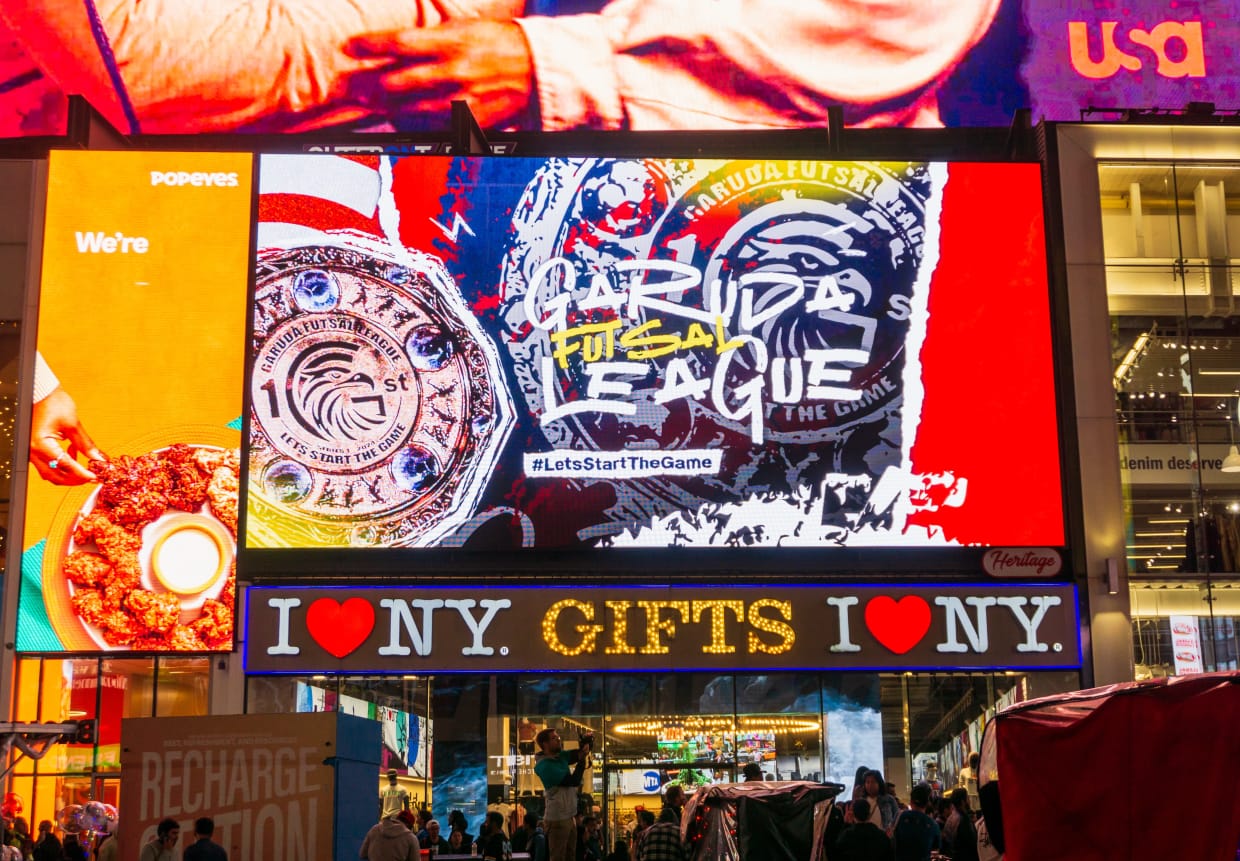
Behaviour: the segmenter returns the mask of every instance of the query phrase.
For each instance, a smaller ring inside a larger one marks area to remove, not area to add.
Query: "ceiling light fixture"
[[[1236,472],[1240,472],[1240,450],[1238,450],[1235,439],[1235,422],[1229,413],[1227,419],[1230,439],[1231,443],[1228,455],[1225,457],[1221,466],[1221,471],[1229,473]]]

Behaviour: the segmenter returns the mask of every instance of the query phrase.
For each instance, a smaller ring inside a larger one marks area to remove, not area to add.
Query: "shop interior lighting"
[[[1099,165],[1103,169],[1114,169],[1126,171],[1146,171],[1152,166],[1148,163],[1139,162],[1109,161]],[[1191,172],[1213,172],[1218,171],[1231,173],[1240,170],[1240,164],[1213,164],[1195,163],[1191,165]]]
[[[1156,322],[1150,330],[1139,335],[1117,368],[1114,374],[1114,385],[1119,389],[1129,377],[1144,354],[1156,325]]]
[[[733,734],[758,732],[775,734],[819,731],[821,727],[817,721],[791,718],[767,717],[742,718],[738,721],[727,718],[689,717],[658,718],[617,724],[612,730],[619,734],[653,736],[673,728],[691,734],[714,731]]]
[[[1230,439],[1231,443],[1228,455],[1225,457],[1221,466],[1221,471],[1230,473],[1235,472],[1240,472],[1240,450],[1237,449],[1235,438],[1235,419],[1233,415],[1229,413],[1228,418],[1228,426]]]

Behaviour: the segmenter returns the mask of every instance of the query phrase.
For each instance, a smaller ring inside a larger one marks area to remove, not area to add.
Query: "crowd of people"
[[[566,751],[556,729],[544,729],[534,740],[539,752],[534,770],[543,785],[544,814],[518,808],[524,818],[508,823],[500,810],[489,811],[476,838],[469,833],[468,821],[460,809],[449,812],[447,837],[427,806],[415,813],[408,808],[407,796],[398,800],[403,809],[393,811],[392,793],[384,792],[382,818],[367,834],[359,854],[364,861],[416,861],[423,846],[434,855],[469,855],[489,861],[510,861],[514,853],[527,853],[531,861],[689,861],[691,852],[680,823],[688,797],[685,787],[675,782],[665,787],[660,813],[639,806],[632,830],[618,836],[610,850],[603,844],[602,821],[589,795],[581,792],[583,775],[592,751],[592,738],[583,735],[576,750]],[[827,861],[996,861],[1000,857],[986,838],[984,822],[975,810],[975,782],[946,791],[934,774],[913,786],[906,806],[877,769],[859,768],[850,800],[836,799],[826,837]],[[745,781],[762,781],[764,776],[759,765],[751,763],[742,772]],[[960,777],[969,782],[977,772],[976,754]]]
[[[37,834],[31,835],[27,820],[20,815],[11,820],[4,822],[2,843],[0,841],[0,861],[85,861],[89,858],[99,861],[113,861],[116,857],[116,839],[111,833],[89,834],[65,833],[63,839],[57,836],[54,824],[49,820],[43,820],[38,825]]]
[[[52,820],[40,820],[36,835],[31,836],[26,818],[18,816],[11,821],[4,821],[3,838],[0,844],[0,861],[117,861],[119,855],[117,837],[109,831],[81,832],[65,831],[60,837]],[[184,846],[179,857],[185,861],[228,861],[227,850],[213,839],[215,824],[210,817],[201,817],[194,822],[193,840]],[[138,861],[172,861],[181,838],[180,824],[175,819],[166,818],[158,823],[154,833],[138,852]]]
[[[513,830],[510,837],[504,815],[495,810],[488,813],[477,836],[470,834],[467,818],[461,810],[451,810],[448,815],[446,836],[441,823],[433,817],[430,808],[423,806],[416,813],[406,808],[387,813],[367,832],[359,851],[359,858],[368,861],[418,861],[423,849],[428,849],[431,857],[442,855],[469,855],[489,861],[510,861],[513,852],[529,852],[531,861],[548,861],[546,836],[540,818],[534,813],[527,814],[523,825]]]
[[[968,788],[959,785],[943,795],[931,781],[922,780],[911,788],[908,805],[902,804],[878,770],[863,768],[858,770],[852,799],[839,805],[842,812],[829,831],[829,861],[929,861],[934,858],[955,861],[997,861],[1001,856],[990,844],[980,812],[973,809]],[[971,759],[970,768],[975,772],[977,763]]]
[[[980,813],[974,809],[969,789],[962,785],[943,794],[941,782],[921,781],[911,789],[908,804],[903,804],[877,769],[859,768],[852,798],[836,800],[826,837],[826,858],[830,861],[995,861],[1002,856],[990,845]],[[673,785],[666,792],[662,812],[656,817],[653,812],[639,808],[630,844],[620,840],[614,853],[605,857],[579,853],[574,861],[688,861],[692,854],[684,841],[680,821],[686,798],[683,788]],[[745,780],[762,780],[759,768],[745,772]]]

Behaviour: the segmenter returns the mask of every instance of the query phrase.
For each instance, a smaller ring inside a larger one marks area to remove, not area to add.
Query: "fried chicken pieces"
[[[207,651],[232,647],[235,580],[235,562],[230,569],[220,600],[207,600],[196,620],[181,624],[181,601],[176,595],[142,588],[140,554],[143,528],[171,509],[194,512],[205,506],[236,537],[240,459],[238,450],[217,450],[178,445],[135,458],[122,456],[110,461],[94,461],[89,465],[102,482],[93,509],[78,520],[73,535],[76,548],[63,562],[63,572],[74,586],[71,604],[84,622],[99,628],[110,645],[138,650]]]

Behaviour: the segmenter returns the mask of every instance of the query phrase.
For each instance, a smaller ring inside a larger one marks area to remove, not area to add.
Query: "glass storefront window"
[[[1240,571],[1240,381],[1240,303],[1236,302],[1240,253],[1240,165],[1227,163],[1099,163],[1102,223],[1113,352],[1113,373],[1127,524],[1127,557],[1132,607],[1137,678],[1235,667],[1234,623],[1240,612],[1229,595]],[[1178,588],[1181,596],[1158,595]]]
[[[472,837],[487,810],[498,810],[518,823],[526,810],[542,813],[542,785],[533,771],[538,731],[555,727],[571,750],[582,731],[595,733],[595,753],[584,783],[581,812],[601,819],[605,846],[627,837],[640,807],[658,813],[666,787],[676,782],[689,788],[739,780],[744,764],[759,764],[765,779],[826,781],[842,783],[849,798],[855,772],[861,766],[880,771],[903,799],[913,782],[933,774],[946,791],[957,783],[969,753],[979,748],[982,729],[998,708],[1033,697],[1075,689],[1080,683],[1076,672],[1002,673],[781,673],[751,674],[666,672],[635,674],[453,675],[394,677],[250,677],[247,682],[247,711],[269,711],[286,704],[294,711],[328,706],[383,721],[375,806],[383,768],[393,766],[414,807],[426,802],[441,824],[459,810]],[[409,757],[415,747],[422,758],[416,765]]]
[[[99,663],[96,659],[78,659],[50,662],[60,668],[58,705],[47,695],[50,683],[57,682],[45,672],[44,692],[45,696],[44,720],[60,723],[77,720],[100,719],[100,686]],[[88,773],[95,764],[94,744],[62,744],[54,747],[51,755],[39,761],[38,771]],[[119,731],[120,703],[112,696],[107,699],[109,715],[99,723],[108,723]]]
[[[822,676],[821,693],[827,763],[825,780],[845,786],[844,796],[851,796],[858,769],[883,762],[884,737],[879,674],[833,674]],[[892,702],[893,718],[902,715],[902,703]],[[897,731],[896,737],[902,747],[903,733]]]
[[[248,713],[290,713],[323,711],[335,711],[338,697],[338,677],[314,676],[272,676],[268,677],[249,677],[247,686],[246,709]]]
[[[614,675],[605,678],[608,715],[604,725],[604,737],[607,755],[613,762],[639,764],[652,759],[649,748],[655,735],[649,732],[641,719],[656,713],[653,707],[653,691],[654,679],[648,675]]]
[[[158,663],[155,711],[155,716],[187,716],[207,714],[209,709],[210,658],[163,658]]]
[[[120,771],[121,722],[124,718],[149,716],[153,714],[155,679],[154,660],[139,659],[104,659],[98,663],[95,674],[87,679],[86,687],[93,687],[92,694],[97,694],[98,722],[96,756],[96,770],[113,772]]]
[[[823,781],[822,740],[824,726],[820,688],[815,677],[784,674],[761,674],[735,676],[735,706],[737,717],[737,780],[743,779],[740,773],[749,761],[760,765],[764,779]]]
[[[1138,291],[1142,279],[1140,273],[1161,265],[1165,267],[1184,255],[1185,226],[1192,226],[1176,197],[1177,177],[1171,165],[1125,164],[1100,164],[1099,174],[1102,197],[1102,214],[1104,250],[1108,263],[1117,266],[1114,292]]]
[[[91,658],[58,659],[22,658],[16,662],[12,720],[21,723],[66,723],[85,720],[97,720],[94,743],[63,743],[47,747],[42,757],[32,758],[10,749],[9,791],[19,793],[29,823],[35,825],[42,820],[56,821],[57,815],[66,805],[98,800],[114,805],[118,803],[122,719],[177,714],[205,715],[208,710],[209,660],[205,658]]]
[[[1182,580],[1143,580],[1134,583],[1132,590],[1133,640],[1137,679],[1141,679],[1237,669],[1240,656],[1240,578],[1211,576],[1210,581],[1186,582]]]

